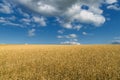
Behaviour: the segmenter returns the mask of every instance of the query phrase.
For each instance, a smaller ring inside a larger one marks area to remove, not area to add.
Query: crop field
[[[0,45],[0,80],[120,80],[120,45]]]

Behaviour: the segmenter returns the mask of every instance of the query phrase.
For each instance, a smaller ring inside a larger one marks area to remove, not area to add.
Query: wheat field
[[[0,80],[120,80],[120,45],[0,45]]]

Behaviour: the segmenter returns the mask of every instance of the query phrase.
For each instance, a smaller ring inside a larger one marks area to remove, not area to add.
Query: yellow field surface
[[[120,80],[120,45],[0,45],[0,80]]]

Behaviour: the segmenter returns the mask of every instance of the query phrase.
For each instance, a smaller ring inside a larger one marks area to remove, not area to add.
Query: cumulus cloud
[[[46,26],[46,23],[44,18],[43,17],[39,17],[33,16],[34,23],[35,22],[36,22],[40,24],[42,26]]]
[[[79,20],[81,22],[86,23],[90,23],[95,25],[98,26],[104,23],[105,21],[105,19],[102,15],[96,14],[87,10],[83,10],[78,14],[74,15],[73,19]]]
[[[67,12],[65,13],[70,21],[70,22],[74,22],[75,20],[79,22],[91,24],[93,24],[97,26],[98,26],[104,23],[105,22],[105,18],[106,17],[102,16],[102,10],[101,10],[98,8],[92,7],[91,6],[89,10],[85,10],[80,8],[80,5],[76,4],[74,5],[70,8],[69,8]]]
[[[28,31],[28,36],[33,37],[31,36],[35,36],[35,31],[37,30],[34,29],[32,29]]]
[[[74,28],[73,27],[71,23],[64,23],[62,26],[65,28],[70,29]]]
[[[41,14],[45,16],[52,16],[57,17],[57,21],[61,24],[62,24],[63,27],[69,29],[73,29],[73,27],[74,27],[72,23],[74,23],[76,21],[82,23],[92,24],[96,26],[100,26],[100,25],[105,23],[106,20],[104,16],[103,15],[103,10],[99,7],[101,7],[103,3],[106,4],[110,4],[117,3],[117,0],[17,0],[18,3],[23,5],[33,11],[37,13]],[[84,5],[88,7],[88,9],[83,9],[82,6],[84,6]],[[78,30],[79,30],[78,26],[77,29]],[[61,17],[62,19],[62,20],[60,19]]]

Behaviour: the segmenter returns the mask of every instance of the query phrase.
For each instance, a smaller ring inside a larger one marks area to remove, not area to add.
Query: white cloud
[[[60,34],[63,34],[64,32],[64,30],[58,30],[59,35]]]
[[[61,42],[61,44],[70,45],[80,45],[80,43],[75,41],[64,41],[66,42]]]
[[[96,7],[95,9],[95,6],[91,6],[89,10],[85,10],[80,8],[80,5],[76,4],[72,6],[73,7],[68,8],[67,12],[64,14],[67,15],[68,19],[72,22],[74,22],[76,20],[79,22],[90,24],[94,24],[94,25],[98,26],[102,24],[106,21],[104,16],[102,16],[102,12],[104,12],[102,10]]]
[[[64,38],[64,36],[62,36],[58,35],[57,38],[60,39]]]
[[[77,39],[73,39],[73,41],[77,42],[79,40]]]
[[[33,18],[34,22],[36,22],[40,24],[42,26],[46,26],[46,23],[44,18],[42,17],[38,17],[34,16]]]
[[[12,16],[8,17],[0,17],[0,22],[6,22],[11,21],[15,21],[16,17],[15,16]]]
[[[83,27],[81,25],[77,25],[72,28],[78,31]]]
[[[114,39],[110,42],[113,44],[120,44],[120,37],[114,37]]]
[[[9,25],[14,26],[23,27],[21,25],[16,23],[10,22],[9,21],[3,25]]]
[[[109,4],[112,4],[117,2],[117,0],[107,0],[105,1]]]
[[[71,29],[73,28],[72,24],[70,23],[64,23],[62,24],[64,28]]]
[[[69,29],[73,29],[78,31],[83,27],[80,25],[72,25],[72,22],[68,22],[64,23],[61,23],[64,28]]]
[[[8,3],[9,2],[3,1],[3,3],[0,3],[0,12],[3,13],[8,14],[12,13],[12,8],[11,10],[12,6]]]
[[[106,8],[108,9],[119,10],[120,10],[120,6],[116,4],[115,5],[111,5]]]
[[[35,36],[35,31],[37,30],[34,29],[32,29],[28,31],[28,36],[33,37],[31,36]]]
[[[30,18],[30,15],[22,10],[22,9],[19,8],[17,9],[20,14],[27,18]]]
[[[45,13],[53,15],[52,14],[52,13],[57,11],[57,9],[51,5],[47,4],[44,4],[44,2],[40,1],[36,4],[40,7],[38,7],[39,11]]]
[[[66,35],[58,35],[57,38],[61,38],[60,39],[62,38],[69,39],[74,39],[78,37],[76,34],[70,34]]]
[[[98,26],[104,23],[105,22],[105,18],[101,15],[97,14],[95,14],[87,10],[80,10],[82,11],[78,14],[74,15],[73,19],[75,19],[81,22],[86,23],[94,24],[94,25]]]
[[[61,24],[64,22],[58,17],[56,17],[56,21],[60,23]]]
[[[120,44],[120,40],[114,40],[113,39],[112,44]]]
[[[12,16],[7,18],[9,19],[8,20],[16,21],[14,20],[16,20],[16,16]]]
[[[82,32],[83,35],[87,35],[89,33],[86,32]]]
[[[22,19],[21,20],[21,21],[26,22],[31,22],[31,20],[29,19],[24,18]]]
[[[23,18],[19,21],[23,23],[21,24],[25,26],[26,25],[33,26],[32,22],[31,24],[32,20],[31,18]]]
[[[19,27],[23,27],[21,24],[10,21],[13,20],[14,21],[16,17],[12,17],[14,16],[10,17],[6,17],[6,18],[4,17],[0,17],[0,23],[4,25],[15,26]]]
[[[61,24],[62,24],[63,27],[69,29],[73,29],[73,27],[74,27],[72,23],[76,21],[81,23],[94,24],[95,26],[99,26],[105,23],[106,20],[104,16],[103,17],[103,13],[104,11],[100,8],[104,2],[104,4],[110,4],[115,3],[118,1],[116,0],[18,0],[19,3],[26,6],[27,7],[36,12],[43,15],[44,16],[52,16],[57,17],[57,21]],[[84,5],[88,6],[88,10],[86,10],[82,9],[82,6]],[[62,21],[60,18],[58,17],[62,17]]]
[[[61,42],[61,44],[67,44],[67,45],[79,45],[80,43],[78,42],[78,39],[77,40],[78,36],[76,34],[60,35],[57,36],[58,39],[61,39],[64,40],[64,41]],[[65,40],[64,39],[65,39]],[[67,41],[66,41],[67,40]]]
[[[8,21],[3,17],[0,17],[0,23],[4,23]]]
[[[21,28],[25,26],[18,24],[20,23],[16,23],[9,21],[8,21],[1,24],[9,26],[7,25],[11,26],[16,27],[21,27]]]
[[[77,35],[75,34],[70,34],[65,36],[67,37],[65,38],[77,38]]]

